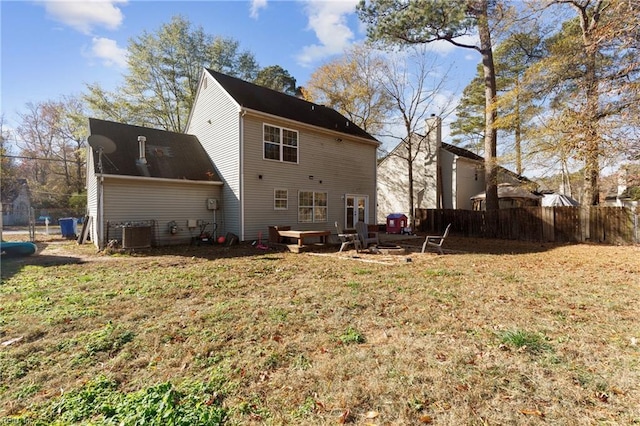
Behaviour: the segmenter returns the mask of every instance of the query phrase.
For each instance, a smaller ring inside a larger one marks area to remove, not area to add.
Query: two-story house
[[[209,230],[218,235],[235,234],[243,241],[257,240],[261,234],[266,240],[270,226],[285,225],[297,230],[323,231],[334,230],[334,222],[345,228],[354,227],[357,221],[376,223],[376,162],[377,140],[332,109],[206,69],[202,73],[185,134],[90,119],[90,150],[87,178],[90,236],[97,246],[102,247],[112,239],[120,239],[129,225],[152,224],[152,243],[160,245],[188,242],[200,229],[201,224],[211,223]]]
[[[329,230],[337,220],[343,228],[352,228],[358,220],[375,224],[376,210],[376,153],[379,142],[333,109],[319,105],[210,70],[205,70],[202,74],[195,102],[189,120],[186,132],[197,137],[212,160],[224,183],[222,191],[223,228],[239,236],[241,240],[255,240],[260,233],[267,234],[269,225],[288,225],[297,230]]]

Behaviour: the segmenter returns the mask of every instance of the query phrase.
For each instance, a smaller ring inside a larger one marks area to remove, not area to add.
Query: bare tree
[[[485,145],[484,154],[487,210],[495,210],[499,208],[497,192],[497,178],[498,166],[496,157],[497,131],[495,124],[497,116],[495,105],[496,95],[496,78],[492,47],[492,28],[490,20],[497,21],[504,13],[504,2],[492,0],[456,0],[442,1],[420,0],[411,1],[397,0],[363,0],[358,7],[359,17],[368,25],[368,38],[397,45],[422,44],[438,41],[445,41],[458,47],[476,50],[481,54],[485,86]],[[477,32],[480,41],[479,45],[464,42],[459,38]],[[497,222],[493,224],[492,229],[497,227]]]
[[[74,192],[81,193],[84,188],[85,166],[86,122],[81,101],[73,97],[66,97],[59,101],[47,101],[36,104],[30,103],[26,105],[27,111],[20,114],[21,122],[16,131],[18,138],[17,144],[22,158],[22,171],[25,175],[32,192],[35,204],[60,207],[67,205],[69,196]]]
[[[387,60],[384,66],[382,84],[393,105],[391,113],[391,120],[385,128],[389,132],[383,136],[401,139],[401,146],[393,150],[389,155],[397,156],[406,162],[406,168],[408,176],[408,202],[409,222],[415,227],[415,209],[414,171],[420,152],[426,149],[429,139],[433,137],[437,129],[426,125],[426,118],[430,115],[445,116],[451,108],[450,102],[442,102],[443,94],[449,70],[443,70],[438,65],[437,58],[428,54],[425,46],[416,46],[406,51],[407,55]]]

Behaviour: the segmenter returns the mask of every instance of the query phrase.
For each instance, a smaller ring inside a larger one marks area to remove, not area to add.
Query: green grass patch
[[[339,340],[345,345],[356,344],[361,344],[366,342],[366,340],[362,333],[352,327],[350,327],[345,330],[345,332],[339,336]]]
[[[222,406],[222,396],[219,389],[211,384],[203,383],[188,383],[178,388],[168,381],[133,392],[122,392],[117,382],[104,376],[100,376],[78,389],[68,392],[52,401],[36,414],[32,412],[13,416],[6,420],[6,424],[44,425],[55,424],[138,425],[163,426],[167,425],[188,426],[223,425],[228,412]]]
[[[552,347],[547,340],[542,334],[520,330],[510,330],[502,333],[500,337],[501,343],[518,350],[532,354],[539,354],[546,351],[551,351]]]

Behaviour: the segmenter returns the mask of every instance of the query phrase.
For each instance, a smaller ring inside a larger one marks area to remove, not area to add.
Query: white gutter
[[[332,130],[287,118],[244,107],[242,107],[243,115],[248,112],[254,115],[262,116],[274,120],[284,121],[292,124],[298,127],[304,127],[332,135],[334,137],[347,137],[350,139],[355,139],[360,142],[377,146],[383,145],[382,143],[376,140],[369,139],[347,133]]]
[[[101,178],[117,180],[131,180],[138,181],[157,182],[174,183],[178,183],[182,184],[187,183],[195,185],[205,185],[220,186],[224,185],[223,182],[217,181],[209,181],[193,180],[183,179],[161,178],[150,177],[136,176],[118,175],[108,174],[96,174],[96,177]]]

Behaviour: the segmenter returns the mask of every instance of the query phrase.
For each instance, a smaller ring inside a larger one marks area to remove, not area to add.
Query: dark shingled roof
[[[460,157],[464,157],[470,159],[482,162],[484,162],[484,158],[466,149],[457,146],[442,142],[442,147],[446,150]],[[528,178],[524,176],[511,171],[501,166],[498,166],[499,170],[502,172],[510,175],[516,179],[522,182],[531,182]]]
[[[184,134],[90,118],[89,123],[90,135],[103,135],[112,140],[117,148],[111,153],[103,153],[103,174],[131,176],[144,176],[157,178],[180,179],[203,181],[216,181],[220,180],[209,157],[196,137],[192,135]],[[139,149],[138,136],[146,136],[146,158],[147,162],[146,171],[143,166],[138,165]],[[98,150],[93,149],[95,172],[99,174],[98,165]]]
[[[466,149],[457,146],[442,142],[442,147],[446,150],[460,157],[463,157],[478,161],[484,161],[483,157],[480,156]]]
[[[242,107],[297,121],[303,123],[355,136],[377,142],[376,139],[333,109],[304,100],[284,93],[260,86],[208,69],[211,76],[217,80],[220,84],[235,100]]]

